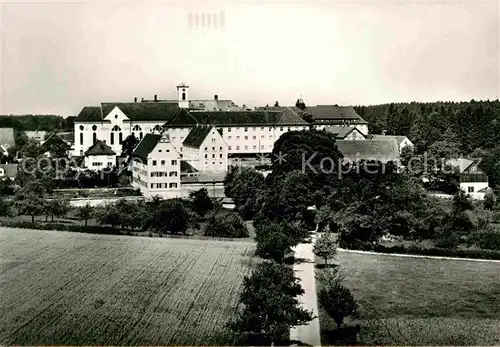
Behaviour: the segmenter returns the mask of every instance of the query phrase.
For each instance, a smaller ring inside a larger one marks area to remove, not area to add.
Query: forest
[[[387,135],[406,135],[415,145],[416,154],[422,154],[430,149],[434,143],[445,143],[452,152],[451,156],[479,157],[483,159],[480,166],[490,177],[490,184],[497,185],[500,181],[500,100],[494,100],[478,101],[472,100],[468,102],[444,102],[422,103],[418,102],[404,103],[394,103],[370,106],[358,106],[354,107],[357,113],[369,123],[370,133],[379,134],[385,131]]]

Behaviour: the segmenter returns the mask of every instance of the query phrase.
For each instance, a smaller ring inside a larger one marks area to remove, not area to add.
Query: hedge
[[[33,223],[26,221],[0,221],[0,227],[17,228],[31,229],[44,230],[52,230],[85,233],[97,234],[118,235],[122,234],[119,230],[111,227],[101,226],[89,226],[69,224],[55,223],[47,222],[49,223],[43,223],[37,222]]]
[[[416,246],[405,247],[403,246],[393,246],[389,247],[375,244],[360,244],[354,247],[349,247],[350,249],[354,249],[366,251],[372,251],[381,253],[396,254],[407,254],[416,255],[433,256],[452,257],[473,259],[477,259],[500,260],[500,251],[480,249],[478,250],[450,248],[423,248]]]

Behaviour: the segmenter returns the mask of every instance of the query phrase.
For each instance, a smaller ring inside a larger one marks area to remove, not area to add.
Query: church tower
[[[179,108],[189,108],[189,95],[188,97],[189,86],[187,86],[183,83],[177,86],[177,88],[178,104]]]

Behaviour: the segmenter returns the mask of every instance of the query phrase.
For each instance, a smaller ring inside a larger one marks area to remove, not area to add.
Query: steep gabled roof
[[[181,160],[180,163],[180,169],[181,173],[195,173],[199,171],[187,162],[188,161]]]
[[[167,121],[172,119],[179,109],[177,104],[165,102],[106,102],[101,104],[102,112],[103,116],[105,117],[112,111],[114,107],[118,107],[131,121]]]
[[[345,159],[348,159],[352,161],[367,160],[377,160],[382,162],[399,161],[399,149],[396,140],[366,140],[362,141],[356,140],[336,140],[336,146],[343,155]]]
[[[183,146],[186,146],[195,148],[199,148],[209,134],[210,132],[213,128],[213,126],[196,126],[191,129],[191,130],[184,141],[183,142]]]
[[[84,106],[76,118],[75,121],[102,121],[103,119],[102,113],[101,111],[101,107],[97,106]]]
[[[455,159],[451,159],[446,161],[446,164],[459,169],[459,171],[461,174],[463,173],[471,167],[477,161],[473,159],[459,158]]]
[[[307,122],[294,111],[290,108],[288,107],[284,107],[282,111],[282,115],[281,116],[277,122],[277,124],[283,124],[290,125],[294,124],[299,125],[309,125],[309,123]]]
[[[146,134],[142,140],[138,145],[132,154],[132,157],[137,157],[146,160],[149,154],[156,146],[160,140],[162,136],[158,134]]]
[[[94,144],[85,152],[85,156],[89,156],[108,155],[108,156],[112,155],[116,155],[116,153],[112,150],[110,146],[106,145],[102,140],[97,140],[95,144]]]
[[[53,146],[57,146],[60,145],[66,148],[66,150],[70,149],[71,146],[66,143],[58,134],[54,133],[45,141],[44,141],[41,147],[42,150],[47,151]]]
[[[194,115],[185,109],[179,109],[179,110],[173,118],[162,126],[165,127],[184,127],[191,126],[201,123],[193,116]]]

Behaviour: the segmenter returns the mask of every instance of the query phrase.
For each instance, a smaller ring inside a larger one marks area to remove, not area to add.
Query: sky
[[[449,100],[460,101],[498,99],[500,89],[500,13],[498,0],[460,2],[453,0],[429,1],[290,1],[160,2],[91,1],[83,2],[20,2],[0,0],[0,114],[58,114],[65,117],[77,115],[82,108],[108,101],[133,101],[134,97],[152,99],[156,93],[159,99],[176,99],[176,85],[182,82],[190,86],[189,99],[212,99],[216,93],[220,99],[231,99],[240,105],[263,106],[267,104],[294,105],[297,98],[302,97],[306,104],[372,105],[389,102]]]

